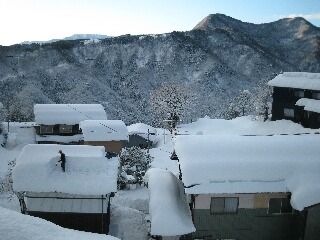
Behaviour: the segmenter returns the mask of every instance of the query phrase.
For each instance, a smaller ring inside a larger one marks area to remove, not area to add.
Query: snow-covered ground
[[[113,239],[103,235],[92,234],[64,229],[40,219],[31,218],[20,214],[20,208],[19,203],[15,195],[10,190],[11,178],[8,174],[18,156],[25,145],[35,143],[35,135],[33,123],[10,123],[10,132],[8,142],[5,147],[0,147],[0,188],[0,220],[0,240],[4,235],[6,239],[31,239],[23,236],[21,229],[28,228],[28,223],[35,221],[30,230],[27,234],[33,234],[32,239],[62,239]],[[141,240],[148,240],[149,224],[147,221],[149,208],[149,190],[142,186],[132,190],[119,191],[111,200],[111,222],[109,234],[120,239]],[[250,117],[244,117],[231,120],[213,119],[203,118],[193,123],[178,126],[176,134],[181,135],[265,135],[318,133],[320,129],[307,129],[298,124],[286,120],[271,122],[266,122],[252,121]],[[177,176],[179,172],[178,162],[170,159],[172,153],[174,148],[175,138],[167,131],[164,136],[164,129],[157,129],[157,134],[158,140],[155,148],[150,149],[150,153],[153,158],[151,165],[152,168],[158,168],[168,170]],[[3,143],[3,135],[0,135],[0,143]]]

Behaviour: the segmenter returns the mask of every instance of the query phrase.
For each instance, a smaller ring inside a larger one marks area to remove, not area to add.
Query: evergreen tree
[[[150,165],[152,158],[145,150],[138,148],[140,147],[133,146],[135,147],[125,148],[123,151],[120,158],[121,173],[118,176],[118,187],[119,189],[123,189],[128,184],[143,184],[144,178],[146,172],[150,166]],[[130,180],[128,176],[134,177]]]

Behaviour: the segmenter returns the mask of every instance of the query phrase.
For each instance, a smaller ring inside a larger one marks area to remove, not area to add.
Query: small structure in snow
[[[35,124],[36,134],[36,139],[37,143],[75,143],[79,142],[83,140],[81,132],[79,128],[79,122],[86,120],[106,120],[107,118],[106,112],[101,104],[36,104],[34,107],[34,111],[36,126]]]
[[[157,140],[157,130],[154,128],[146,124],[142,123],[138,123],[130,125],[126,128],[128,128],[129,138],[129,142],[124,146],[129,147],[131,147],[136,146],[141,148],[145,148],[152,147],[152,146]]]
[[[301,108],[301,99],[304,98],[311,99],[320,100],[320,73],[292,72],[286,72],[279,75],[270,81],[269,80],[268,85],[273,87],[272,119],[273,120],[287,119],[297,123],[301,123],[304,127],[308,127],[316,129],[320,127],[319,102],[313,102],[313,104],[309,103],[311,105],[316,107],[308,108]]]
[[[13,189],[17,192],[24,192],[27,199],[26,205],[28,214],[46,219],[64,227],[85,231],[104,233],[108,232],[110,214],[109,207],[111,193],[117,191],[117,176],[119,164],[118,158],[106,159],[104,148],[100,146],[89,146],[79,145],[31,144],[25,146],[22,150],[18,158],[12,174],[13,178]],[[64,172],[56,164],[60,157],[58,151],[61,150],[66,154],[66,171]]]
[[[197,229],[194,238],[202,238],[207,235],[214,238],[241,239],[245,235],[245,239],[259,239],[259,236],[265,236],[269,239],[297,239],[302,238],[308,234],[315,237],[318,233],[312,225],[320,209],[320,157],[320,139],[318,135],[258,136],[177,136],[175,147],[179,160],[185,191],[192,199],[194,223]],[[304,218],[308,215],[305,227],[299,224]],[[292,231],[294,223],[300,226]],[[245,233],[241,229],[248,229]]]
[[[86,120],[80,122],[80,128],[82,129],[84,144],[88,145],[101,146],[105,146],[105,151],[110,153],[114,152],[120,155],[123,144],[128,141],[128,132],[127,128],[125,124],[122,120]]]
[[[169,171],[161,169],[151,168],[146,174],[148,185],[150,199],[149,206],[149,212],[151,220],[151,230],[150,234],[153,236],[160,236],[164,239],[174,239],[171,237],[177,237],[195,232],[195,228],[192,222],[190,209],[188,204],[187,197],[184,193],[184,188],[182,182]]]

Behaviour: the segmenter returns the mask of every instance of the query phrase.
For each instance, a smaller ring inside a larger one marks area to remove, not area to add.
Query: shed
[[[40,217],[64,227],[85,231],[103,233],[107,233],[110,220],[110,197],[117,189],[117,177],[119,162],[118,158],[106,159],[103,147],[79,145],[31,144],[25,146],[18,157],[16,165],[13,170],[13,191],[25,193],[27,211],[29,215]],[[55,166],[59,158],[58,150],[62,150],[66,156],[66,170],[64,173],[60,166]]]
[[[142,123],[136,123],[131,125],[130,125],[126,128],[128,128],[129,140],[127,144],[126,143],[126,147],[131,147],[136,146],[141,148],[145,148],[152,147],[157,140],[157,129],[149,125]]]
[[[127,128],[125,124],[122,120],[86,120],[79,123],[82,130],[84,140],[84,144],[89,145],[100,146],[104,146],[106,152],[114,152],[120,155],[122,148],[123,144],[129,140],[128,136],[128,132]]]

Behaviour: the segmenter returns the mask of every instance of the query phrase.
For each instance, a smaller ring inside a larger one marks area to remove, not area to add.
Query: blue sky
[[[41,41],[70,36],[74,34],[103,34],[113,36],[128,34],[155,34],[175,31],[185,31],[190,30],[199,22],[209,14],[222,13],[245,22],[260,23],[272,22],[285,17],[301,16],[305,18],[316,26],[320,27],[320,0],[156,0],[34,0],[0,0],[0,7],[1,11],[0,18],[1,30],[0,45],[9,45],[25,41]]]

